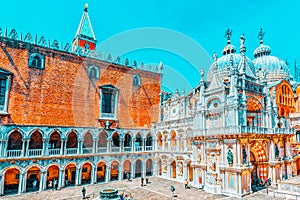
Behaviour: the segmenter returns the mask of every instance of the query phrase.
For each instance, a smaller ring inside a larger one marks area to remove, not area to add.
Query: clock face
[[[178,106],[174,106],[173,108],[172,106],[171,112],[171,116],[172,118],[176,118],[178,116],[179,112]]]

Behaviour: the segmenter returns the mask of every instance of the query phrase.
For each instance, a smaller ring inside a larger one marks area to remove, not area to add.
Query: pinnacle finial
[[[260,44],[263,44],[263,40],[265,33],[262,28],[261,28],[258,34],[258,38],[260,39]]]
[[[245,39],[246,41],[244,34],[242,34],[240,38],[240,53],[245,53],[246,52]]]
[[[230,40],[232,35],[232,30],[228,28],[225,33],[225,36],[223,36],[227,39],[227,43],[230,44]]]
[[[84,11],[87,12],[88,8],[88,4],[86,2],[84,5]]]

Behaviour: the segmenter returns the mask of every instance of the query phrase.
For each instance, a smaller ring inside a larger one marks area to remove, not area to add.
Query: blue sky
[[[136,60],[140,62],[157,64],[162,60],[165,68],[163,87],[174,91],[176,88],[189,90],[199,84],[199,69],[204,68],[206,72],[212,62],[211,58],[215,50],[220,57],[222,49],[227,44],[224,35],[225,31],[229,26],[233,31],[232,42],[238,49],[240,36],[243,32],[246,38],[247,56],[253,59],[253,51],[259,44],[257,37],[260,28],[262,27],[266,33],[264,43],[272,47],[272,55],[277,56],[284,60],[287,59],[292,67],[295,60],[300,58],[299,13],[300,1],[258,0],[233,0],[221,1],[183,0],[152,0],[144,1],[132,0],[128,1],[122,0],[77,0],[67,1],[59,0],[44,1],[31,0],[27,1],[1,1],[0,24],[1,28],[16,29],[18,33],[43,35],[48,39],[52,40],[56,39],[60,42],[71,42],[75,34],[83,11],[84,3],[89,3],[89,14],[98,43],[98,49],[111,54],[122,52],[122,57]],[[164,33],[156,35],[148,31],[149,27],[158,31],[161,27]],[[133,48],[125,52],[124,45]],[[123,38],[117,37],[124,33],[129,35]],[[146,30],[148,34],[141,34],[140,30]],[[109,48],[107,44],[113,44]],[[143,45],[144,40],[147,45]],[[140,43],[136,42],[139,38]]]

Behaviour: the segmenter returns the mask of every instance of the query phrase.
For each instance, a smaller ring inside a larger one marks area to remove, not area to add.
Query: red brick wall
[[[92,59],[86,59],[73,54],[69,54],[18,42],[14,42],[1,38],[0,43],[1,47],[0,52],[0,67],[5,69],[13,73],[12,83],[9,95],[9,105],[8,109],[9,115],[8,123],[20,124],[70,126],[99,127],[100,105],[100,86],[108,84],[114,85],[119,91],[118,105],[117,114],[119,122],[119,126],[124,128],[149,126],[150,122],[156,122],[158,118],[159,97],[160,89],[160,75],[117,65]],[[45,69],[41,70],[28,67],[28,58],[29,52],[38,52],[45,55]],[[95,65],[100,67],[100,80],[89,80],[87,73],[87,69],[89,65]],[[138,88],[132,87],[132,75],[135,73],[140,73],[142,85]]]

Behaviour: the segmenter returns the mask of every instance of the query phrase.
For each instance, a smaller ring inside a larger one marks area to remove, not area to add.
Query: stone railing
[[[48,149],[48,154],[51,155],[60,155],[61,151],[60,147],[59,149]]]
[[[42,154],[42,149],[29,149],[28,152],[28,156],[31,157],[41,156]]]
[[[215,135],[234,134],[248,133],[253,134],[292,134],[294,133],[294,129],[288,128],[268,128],[253,126],[233,126],[231,127],[219,127],[207,129],[199,130],[194,130],[194,136],[202,136]]]
[[[79,149],[76,148],[67,148],[66,150],[66,154],[70,155],[71,154],[77,154],[77,150]]]
[[[89,154],[93,153],[93,148],[83,148],[83,154]]]
[[[141,146],[135,146],[135,152],[138,152],[143,150],[143,147]]]
[[[20,157],[21,156],[22,150],[8,150],[5,152],[7,152],[6,156],[9,157]]]
[[[158,73],[162,73],[162,64],[157,65],[138,63],[135,60],[131,61],[127,58],[122,59],[118,56],[114,57],[109,54],[104,55],[102,52],[98,52],[77,46],[72,45],[69,43],[60,43],[56,40],[51,41],[42,36],[38,38],[37,36],[33,36],[29,33],[25,34],[27,35],[18,34],[16,30],[12,29],[8,34],[7,28],[3,33],[0,27],[0,41],[7,39],[14,41],[31,44],[33,45],[51,49],[68,53],[74,54],[78,56],[86,57],[95,59],[112,63],[126,67],[138,69],[151,72]]]
[[[98,147],[97,150],[98,153],[106,153],[107,151],[107,147]]]

